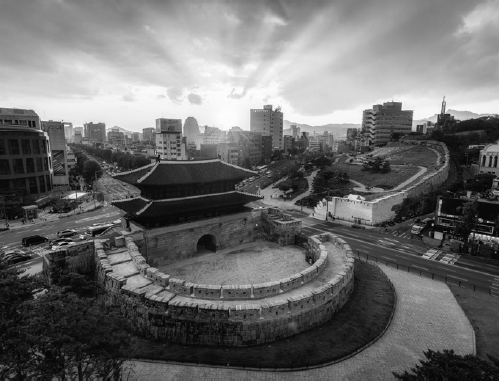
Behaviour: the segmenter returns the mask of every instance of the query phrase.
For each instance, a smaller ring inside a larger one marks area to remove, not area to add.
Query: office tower
[[[151,128],[144,128],[143,131],[143,141],[147,142],[151,142],[155,141],[155,135],[156,129],[153,127],[149,127]]]
[[[140,136],[141,134],[138,132],[133,132],[132,135],[132,142],[139,142],[141,141]]]
[[[249,168],[258,164],[262,159],[261,148],[262,150],[262,135],[261,133],[243,130],[237,127],[232,127],[227,133],[227,138],[228,142],[239,147],[238,161],[238,165]]]
[[[214,144],[218,144],[226,141],[227,137],[227,132],[220,129],[216,127],[205,126],[204,134],[203,132],[198,135],[196,145],[199,150],[201,145],[202,144],[209,145]]]
[[[96,123],[90,122],[84,124],[85,137],[89,139],[90,143],[105,143],[106,141],[106,130],[105,123]]]
[[[250,109],[250,131],[259,133],[263,136],[272,136],[272,145],[273,149],[283,149],[283,114],[279,106],[275,111],[271,105],[266,105],[261,109]]]
[[[296,125],[292,125],[290,126],[291,132],[291,136],[295,139],[300,137],[300,128]]]
[[[397,133],[403,135],[410,133],[412,129],[413,111],[411,110],[402,110],[402,102],[384,102],[383,105],[373,105],[373,109],[363,110],[362,131],[367,136],[369,143],[375,145],[385,143],[389,141],[394,133]]]
[[[126,138],[125,133],[121,132],[119,128],[112,128],[107,134],[107,139],[108,143],[118,147],[124,147],[126,144]]]
[[[84,127],[73,127],[73,135],[77,135],[76,134],[78,131],[80,135],[82,136],[80,137],[84,137]]]
[[[170,119],[160,118],[156,120],[156,150],[161,159],[170,160],[186,160],[186,150],[182,140],[182,124],[180,119]]]
[[[221,143],[217,145],[217,150],[218,158],[219,158],[223,161],[229,163],[229,164],[238,165],[239,157],[239,147],[237,144],[229,143]]]
[[[187,146],[193,147],[195,148],[196,143],[198,136],[200,132],[199,127],[197,120],[193,117],[189,117],[185,120],[184,125],[184,130],[183,128],[184,134],[183,134],[186,138]]]
[[[66,146],[65,126],[64,122],[54,121],[50,120],[41,122],[41,127],[48,135],[50,143],[50,150],[52,158],[53,174],[53,188],[69,189],[69,169],[67,165]]]
[[[64,131],[65,137],[67,143],[73,143],[74,141],[74,135],[73,128],[73,124],[69,122],[63,122],[64,127]]]
[[[41,130],[40,118],[33,110],[0,108],[0,193],[5,195],[25,192],[35,195],[52,191],[52,161],[48,134]]]
[[[289,135],[284,135],[286,136],[283,136],[284,141],[283,146],[284,153],[290,153],[288,152],[294,148],[294,146],[295,139],[293,136]]]

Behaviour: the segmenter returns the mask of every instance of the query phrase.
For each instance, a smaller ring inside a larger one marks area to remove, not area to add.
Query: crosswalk
[[[492,284],[491,289],[490,295],[497,297],[499,297],[499,277],[494,277],[494,280]]]

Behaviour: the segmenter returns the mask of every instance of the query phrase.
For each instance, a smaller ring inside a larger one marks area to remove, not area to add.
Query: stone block
[[[220,299],[221,297],[221,285],[211,285],[199,284],[195,284],[193,287],[193,291],[194,297],[200,298],[215,299]]]
[[[125,246],[125,238],[122,236],[117,236],[119,237],[115,237],[115,244],[117,248]]]

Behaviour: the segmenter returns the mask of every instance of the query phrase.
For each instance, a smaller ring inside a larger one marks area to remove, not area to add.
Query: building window
[[[7,154],[4,140],[2,139],[0,139],[0,155],[5,155]]]
[[[24,155],[28,155],[31,154],[30,141],[27,139],[22,139],[21,141],[22,151]]]
[[[31,173],[35,172],[35,168],[34,159],[32,158],[27,158],[26,161],[26,165],[27,173]]]
[[[11,155],[19,155],[20,153],[18,141],[17,139],[9,139],[8,141],[9,147],[9,151]]]
[[[30,177],[29,179],[28,177],[29,185],[29,189],[30,193],[35,194],[33,193],[38,193],[38,189],[37,184],[36,177]]]
[[[33,140],[33,153],[36,154],[40,154],[39,141],[37,140]]]
[[[46,153],[47,151],[46,140],[42,140],[42,153]]]
[[[50,176],[48,175],[46,175],[46,183],[47,191],[50,191],[52,188],[50,180]]]
[[[48,169],[48,158],[44,157],[46,158],[43,158],[43,160],[44,170],[47,171]]]
[[[18,179],[13,179],[13,187],[15,188],[26,189],[26,183],[25,178],[20,178]]]
[[[13,159],[14,174],[24,174],[24,168],[23,159]]]
[[[10,169],[9,160],[5,159],[0,159],[0,175],[10,175],[11,173]]]
[[[39,178],[40,192],[42,193],[46,192],[46,188],[45,183],[44,176],[39,176]]]
[[[42,172],[43,170],[42,158],[36,158],[36,171],[38,172]]]

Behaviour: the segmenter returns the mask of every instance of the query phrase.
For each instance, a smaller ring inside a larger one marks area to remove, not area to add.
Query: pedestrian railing
[[[486,293],[490,296],[499,297],[499,290],[496,291],[488,287],[477,285],[461,279],[459,277],[450,275],[442,274],[436,271],[427,271],[415,266],[400,264],[392,260],[381,258],[365,253],[358,251],[356,257],[360,260],[373,263],[386,265],[387,267],[391,267],[431,279],[445,282],[445,283],[472,290],[473,291]]]

